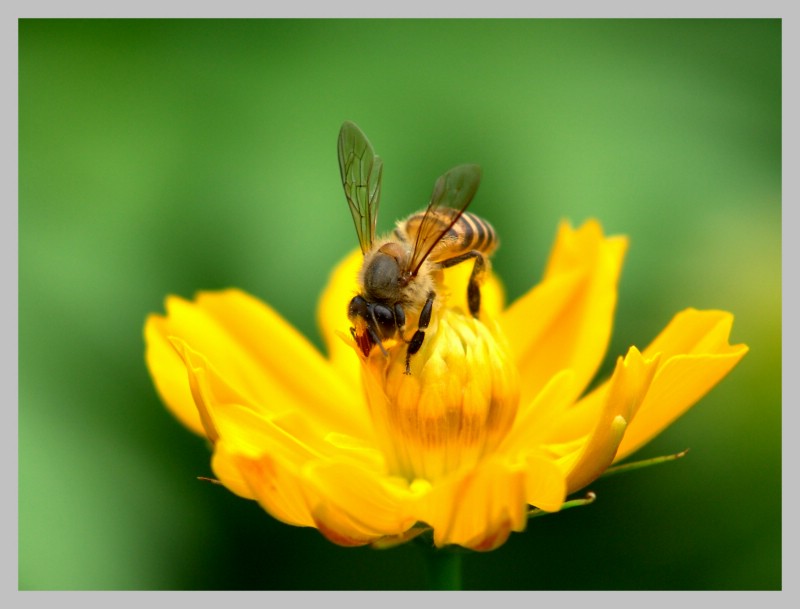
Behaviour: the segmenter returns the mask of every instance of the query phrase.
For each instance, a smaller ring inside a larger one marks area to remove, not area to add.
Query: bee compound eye
[[[372,306],[373,318],[380,332],[382,338],[390,338],[394,336],[396,332],[396,324],[394,314],[390,308],[381,304],[376,304]]]
[[[350,300],[348,307],[348,317],[352,320],[359,317],[366,319],[368,316],[368,305],[362,296],[356,296]]]

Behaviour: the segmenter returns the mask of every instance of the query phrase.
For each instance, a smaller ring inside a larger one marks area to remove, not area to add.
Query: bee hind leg
[[[447,268],[468,260],[474,258],[475,260],[468,284],[467,293],[467,302],[471,315],[477,318],[479,314],[481,301],[480,286],[481,280],[486,268],[486,261],[484,255],[480,251],[472,250],[463,254],[440,263],[443,268]]]

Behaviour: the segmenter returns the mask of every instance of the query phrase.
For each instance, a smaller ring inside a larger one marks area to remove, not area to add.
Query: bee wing
[[[380,199],[382,175],[382,161],[375,153],[364,133],[352,122],[346,120],[341,127],[338,139],[338,157],[342,183],[356,229],[362,253],[369,251],[375,238],[377,216]]]
[[[458,220],[473,198],[479,186],[481,175],[480,166],[473,164],[464,164],[453,168],[436,180],[430,202],[420,223],[408,269],[413,277],[417,274],[422,264],[436,245]],[[442,222],[442,216],[435,213],[442,208],[453,208],[452,217]]]

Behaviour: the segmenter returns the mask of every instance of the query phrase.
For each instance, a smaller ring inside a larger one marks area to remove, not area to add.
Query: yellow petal
[[[338,461],[326,463],[317,462],[304,470],[304,478],[322,500],[311,510],[317,526],[328,538],[338,543],[346,539],[345,545],[368,542],[387,536],[399,536],[415,525],[416,519],[409,510],[413,497],[405,480],[380,475],[354,464]]]
[[[311,527],[315,526],[311,513],[311,508],[319,499],[310,495],[310,489],[303,483],[296,465],[264,455],[257,458],[251,458],[239,455],[234,455],[233,465],[249,487],[250,493],[269,514],[281,521],[290,525]]]
[[[205,434],[212,443],[218,442],[219,434],[209,406],[212,400],[211,396],[212,391],[208,386],[209,382],[207,378],[207,364],[203,358],[192,351],[181,339],[170,337],[170,341],[184,363],[184,369],[190,389],[190,393]],[[220,383],[217,393],[223,396],[227,402],[247,403],[248,399],[238,394],[226,384]],[[217,379],[218,375],[214,374],[212,378]]]
[[[269,505],[269,512],[284,523],[310,526],[312,521],[305,506],[305,502],[297,499],[297,494],[303,490],[292,484],[293,478],[277,479],[277,467],[272,459],[260,456],[262,450],[268,450],[268,444],[257,437],[258,430],[266,425],[258,419],[252,426],[245,421],[244,434],[237,432],[235,424],[229,425],[226,416],[230,413],[256,418],[252,411],[246,412],[237,402],[245,401],[208,369],[208,363],[198,354],[194,352],[179,339],[173,338],[177,353],[183,358],[197,411],[209,437],[215,443],[212,461],[212,469],[221,483],[234,493],[245,498],[256,499],[263,490],[251,484],[254,478],[266,479],[265,471],[271,474],[267,487],[281,489],[274,505]],[[217,409],[217,400],[221,398],[227,400]],[[211,383],[217,385],[215,389],[210,388]]]
[[[573,492],[582,488],[598,477],[612,463],[627,426],[651,385],[658,366],[658,356],[651,359],[644,358],[636,348],[632,347],[624,359],[620,357],[609,385],[604,391],[598,393],[593,399],[602,399],[601,409],[592,429],[580,449],[562,459],[561,465],[567,474],[569,493]],[[580,403],[574,410],[577,414],[582,410]]]
[[[422,515],[425,522],[433,527],[434,541],[437,547],[455,544],[478,551],[488,551],[503,544],[512,530],[521,531],[526,525],[525,473],[522,468],[514,469],[497,459],[489,458],[476,467],[461,475],[437,482],[429,494]]]
[[[481,287],[481,316],[485,315],[493,319],[498,319],[505,307],[506,299],[504,286],[498,276],[490,272]]]
[[[332,540],[343,545],[361,545],[386,535],[400,535],[416,521],[401,508],[404,483],[388,484],[383,461],[376,458],[376,449],[352,438],[330,433],[313,418],[308,418],[298,411],[268,415],[247,405],[245,397],[238,394],[202,356],[177,339],[173,339],[186,364],[194,397],[210,435],[216,441],[213,468],[221,482],[240,495],[254,498],[275,517],[287,523],[303,526],[315,526]]]
[[[326,347],[329,359],[343,383],[354,388],[360,388],[360,362],[349,345],[341,338],[350,336],[350,323],[347,316],[349,302],[358,292],[357,275],[363,261],[363,257],[360,250],[353,250],[333,270],[320,298],[317,313],[318,324]]]
[[[256,395],[269,395],[268,384],[259,365],[209,314],[193,303],[171,295],[166,301],[167,317],[150,317],[158,322],[158,341],[153,343],[160,351],[163,347],[162,341],[169,343],[179,361],[182,354],[174,348],[176,336],[183,345],[187,340],[199,351],[213,357],[227,383],[236,387],[238,392],[248,404],[257,404]],[[179,387],[184,384],[190,399],[191,394],[186,367],[167,366],[162,358],[158,363],[154,359],[150,369],[157,386],[162,385],[167,386],[171,384]],[[284,392],[280,400],[270,400],[270,405],[280,410],[285,410],[293,401],[291,394]],[[176,406],[169,401],[167,405],[175,411]],[[185,401],[178,405],[186,408]]]
[[[421,524],[409,529],[399,535],[381,537],[370,544],[373,548],[381,550],[390,549],[406,543],[431,529],[427,525]]]
[[[307,339],[266,304],[239,290],[227,290],[223,292],[209,292],[198,294],[197,305],[212,315],[214,320],[229,334],[236,343],[255,358],[263,375],[268,378],[270,395],[277,388],[286,389],[298,403],[303,404],[306,411],[313,411],[313,416],[338,429],[344,429],[352,433],[365,433],[369,428],[369,419],[363,398],[355,386],[346,383]]]
[[[552,460],[541,455],[530,455],[526,457],[524,466],[526,474],[526,499],[527,503],[540,509],[551,512],[558,511],[564,502],[568,493],[567,481],[561,469]]]
[[[534,457],[514,463],[498,455],[486,459],[475,468],[454,474],[447,479],[437,482],[420,504],[420,519],[434,528],[434,543],[439,547],[454,544],[478,551],[492,550],[504,543],[511,531],[523,531],[526,525],[529,503],[550,511],[559,509],[567,492],[563,475],[550,460]]]
[[[159,395],[170,411],[185,426],[198,435],[206,435],[198,412],[191,394],[185,365],[169,340],[170,331],[168,321],[160,315],[151,314],[147,318],[144,331],[146,345],[145,356],[146,365]]]
[[[575,374],[570,370],[565,370],[553,377],[531,403],[520,407],[512,428],[497,451],[515,458],[538,451],[539,447],[552,432],[554,428],[573,404],[573,398],[575,391]]]
[[[196,303],[176,297],[167,298],[167,317],[151,317],[146,328],[153,341],[153,355],[148,357],[151,374],[165,393],[173,386],[172,396],[167,403],[174,412],[196,430],[198,421],[188,414],[185,374],[164,353],[165,336],[179,337],[211,362],[222,378],[250,403],[269,413],[277,413],[300,408],[334,429],[354,435],[369,434],[368,415],[359,392],[347,387],[310,343],[266,305],[236,289],[221,292],[200,294]]]
[[[415,520],[406,507],[413,496],[404,481],[380,476],[356,465],[339,461],[310,461],[300,468],[266,456],[256,459],[242,459],[239,465],[245,479],[254,492],[258,501],[268,512],[285,522],[302,526],[314,526],[330,541],[343,546],[365,545],[386,536],[400,536],[415,524]]]
[[[730,345],[728,341],[734,316],[724,311],[702,311],[688,309],[676,315],[670,323],[644,352],[645,356],[660,353],[662,362],[656,374],[651,387],[626,432],[616,457],[617,461],[625,458],[659,433],[700,399],[734,367],[748,351],[746,344]]]
[[[211,467],[216,477],[225,487],[239,496],[246,499],[256,499],[255,495],[247,483],[238,465],[238,456],[235,451],[228,450],[228,444],[224,441],[218,441],[214,446]]]
[[[530,402],[555,373],[571,368],[576,374],[576,398],[590,382],[601,363],[609,341],[617,298],[617,284],[628,240],[623,237],[605,237],[597,221],[589,221],[576,230],[565,223],[561,224],[555,245],[542,282],[512,305],[500,319],[518,363],[522,384],[522,403]]]
[[[257,457],[268,454],[299,466],[313,460],[326,459],[341,455],[355,461],[362,461],[366,465],[375,463],[371,453],[364,450],[343,451],[338,443],[328,442],[327,437],[332,433],[327,425],[299,409],[291,409],[278,413],[270,413],[250,402],[247,396],[239,392],[237,387],[230,384],[205,358],[179,339],[173,338],[176,349],[185,361],[192,393],[208,437],[214,442],[221,440],[226,442],[229,451],[249,457]]]
[[[280,418],[276,415],[267,419],[246,404],[247,400],[228,385],[203,357],[178,339],[173,339],[177,349],[186,363],[193,395],[208,435],[221,449],[212,462],[212,467],[222,483],[238,494],[254,497],[275,517],[290,524],[312,526],[307,493],[296,474],[304,464],[322,456],[314,449],[321,444],[313,429],[304,429],[296,424],[297,413],[289,412]],[[294,418],[296,425],[286,424]]]

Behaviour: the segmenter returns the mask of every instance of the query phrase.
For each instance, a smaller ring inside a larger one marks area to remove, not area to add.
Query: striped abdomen
[[[474,250],[482,253],[487,256],[494,252],[499,244],[494,228],[485,220],[465,210],[456,222],[441,238],[428,257],[431,262],[438,262],[449,259]],[[451,208],[441,208],[431,213],[426,221],[430,225],[424,227],[426,235],[438,235],[451,223],[454,216],[459,211]],[[411,244],[415,243],[426,212],[418,212],[409,217],[402,226],[408,240]]]

